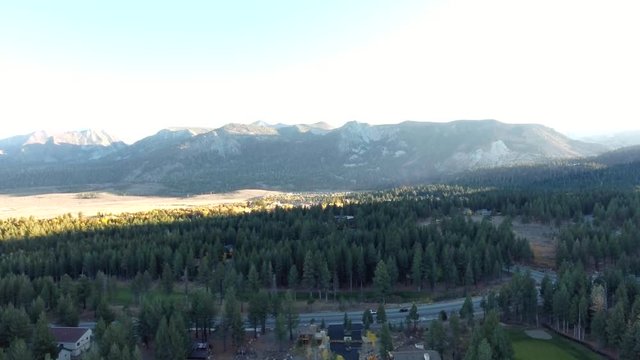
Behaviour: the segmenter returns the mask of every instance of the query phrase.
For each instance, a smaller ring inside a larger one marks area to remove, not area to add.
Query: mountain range
[[[107,187],[127,189],[140,184],[152,185],[160,192],[195,193],[250,188],[262,188],[288,190],[331,190],[364,189],[419,183],[480,169],[540,164],[561,160],[596,156],[608,150],[605,146],[570,139],[548,127],[534,124],[518,125],[502,123],[494,120],[463,120],[447,123],[407,122],[391,125],[371,125],[352,121],[339,128],[333,129],[325,123],[305,125],[271,125],[260,122],[249,124],[229,124],[217,129],[193,128],[168,128],[128,146],[105,132],[91,130],[50,135],[41,132],[0,140],[0,189],[43,187]]]

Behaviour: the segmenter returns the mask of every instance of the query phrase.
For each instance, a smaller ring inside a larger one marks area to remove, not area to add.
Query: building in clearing
[[[440,354],[436,351],[432,350],[425,350],[415,349],[417,350],[403,351],[397,351],[391,352],[391,356],[393,360],[441,360]]]
[[[72,327],[50,327],[50,330],[57,344],[61,349],[58,359],[61,359],[60,356],[64,359],[74,358],[79,356],[90,348],[91,344],[92,330],[88,328]]]

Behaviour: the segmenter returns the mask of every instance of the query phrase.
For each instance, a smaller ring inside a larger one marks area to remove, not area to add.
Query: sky
[[[0,139],[37,130],[60,131],[100,128],[130,143],[166,127],[187,126],[216,128],[230,122],[309,123],[324,121],[336,127],[353,120],[372,124],[395,123],[406,121],[449,121],[461,119],[495,119],[510,123],[540,123],[574,136],[640,129],[640,3],[636,0],[481,0],[233,0],[136,1],[126,0],[34,0],[22,1],[0,0]]]

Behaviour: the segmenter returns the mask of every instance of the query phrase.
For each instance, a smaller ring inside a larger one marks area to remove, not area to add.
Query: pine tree
[[[225,349],[226,349],[226,339],[227,335],[231,335],[232,344],[237,348],[243,340],[244,336],[244,331],[241,314],[240,313],[240,308],[235,295],[235,291],[234,290],[226,292],[223,317],[223,325]]]
[[[171,294],[173,292],[174,280],[173,272],[171,267],[168,263],[164,262],[163,269],[161,277],[161,282],[163,291],[167,294]]]
[[[172,360],[176,358],[173,356],[172,345],[172,337],[170,331],[168,322],[166,318],[167,317],[163,317],[160,322],[159,326],[155,335],[155,354],[157,360]]]
[[[302,281],[302,285],[309,290],[310,297],[312,297],[312,293],[316,286],[317,282],[317,273],[312,253],[308,251],[305,256],[304,260],[303,269]]]
[[[490,345],[487,340],[483,338],[480,343],[478,347],[478,360],[492,360],[493,354],[493,352]]]
[[[96,309],[96,319],[98,320],[102,319],[107,325],[114,321],[116,317],[114,312],[111,309],[111,308],[105,298],[101,298]]]
[[[79,314],[77,309],[74,303],[69,295],[61,297],[58,302],[57,310],[58,320],[63,326],[67,326],[74,327],[78,325],[79,319]]]
[[[126,352],[119,347],[116,343],[113,343],[109,349],[107,356],[106,355],[105,360],[122,360],[126,358],[128,354],[127,353],[128,351]]]
[[[187,357],[190,345],[190,338],[186,326],[182,317],[179,312],[174,312],[171,317],[168,325],[170,333],[170,341],[172,352],[174,359],[183,359]]]
[[[284,314],[281,313],[277,315],[275,323],[275,331],[276,337],[278,341],[280,351],[281,349],[282,351],[282,347],[283,343],[286,341],[287,331],[286,320]]]
[[[14,340],[8,348],[7,353],[5,357],[6,360],[31,360],[34,358],[32,353],[30,349],[28,348],[26,343],[24,339],[19,338]]]
[[[90,297],[92,293],[92,289],[90,280],[83,274],[80,278],[78,282],[77,293],[78,299],[82,304],[83,311],[87,309],[87,301]]]
[[[39,316],[44,310],[45,312],[45,305],[44,300],[39,295],[31,304],[29,310],[29,314],[31,322],[32,323],[38,322],[37,321]]]
[[[294,263],[294,265],[292,265],[289,271],[287,281],[289,289],[293,289],[297,288],[299,281],[299,276],[297,268]]]
[[[389,355],[392,350],[393,352],[393,344],[391,336],[389,327],[387,323],[383,323],[380,335],[380,359],[390,359]]]
[[[294,301],[292,296],[291,291],[287,291],[283,304],[282,309],[286,322],[287,327],[289,331],[289,335],[290,341],[293,341],[293,331],[298,325],[299,321],[299,317],[294,305]]]
[[[449,346],[453,359],[458,359],[459,355],[460,355],[459,351],[461,346],[462,326],[460,322],[459,316],[454,311],[449,318],[449,330],[450,328]]]
[[[260,278],[257,270],[254,264],[251,264],[247,278],[248,285],[249,287],[249,291],[253,293],[256,293],[260,287]]]
[[[380,260],[377,265],[375,270],[374,275],[373,281],[375,289],[382,303],[384,304],[386,296],[391,290],[391,279],[384,261]]]
[[[407,323],[413,323],[413,330],[415,331],[417,327],[417,324],[419,320],[419,315],[416,304],[414,303],[413,303],[407,316]]]
[[[600,346],[604,346],[607,345],[607,333],[606,329],[607,325],[607,316],[606,311],[600,310],[595,313],[592,319],[591,326],[591,332],[595,337],[597,339]]]
[[[0,347],[7,346],[16,338],[23,339],[27,339],[31,336],[30,319],[26,312],[21,308],[16,308],[11,304],[3,310],[0,307]]]
[[[615,347],[619,347],[622,343],[622,339],[625,332],[626,326],[624,308],[624,304],[620,302],[616,304],[616,305],[607,320],[606,325],[607,340],[609,344]]]
[[[640,359],[640,320],[636,320],[627,330],[624,335],[621,346],[620,351],[620,359]]]
[[[191,294],[191,303],[190,314],[192,322],[196,325],[196,337],[198,333],[201,329],[201,336],[206,342],[208,339],[209,329],[211,328],[216,314],[216,306],[215,301],[211,293],[205,290],[206,291],[197,291]]]
[[[268,313],[268,296],[262,291],[261,291],[252,295],[249,301],[248,317],[249,321],[254,329],[254,337],[257,338],[257,330],[259,324],[262,329],[262,333],[265,333],[265,328],[266,320]]]
[[[370,310],[368,309],[363,312],[362,321],[363,325],[365,330],[368,330],[370,326],[373,322],[374,321],[373,316]]]
[[[423,271],[422,246],[417,242],[414,247],[414,253],[411,270],[411,276],[413,284],[419,292],[422,289]]]
[[[471,297],[467,295],[464,302],[462,307],[459,312],[460,316],[461,319],[465,319],[467,322],[469,326],[473,325],[474,314],[474,310],[473,303]]]
[[[431,322],[430,330],[427,333],[427,342],[430,346],[430,347],[439,352],[443,354],[446,347],[446,333],[443,324],[440,320],[435,320]]]
[[[35,360],[44,360],[47,354],[53,359],[57,358],[58,352],[58,348],[55,342],[55,339],[49,330],[48,323],[45,313],[42,312],[35,326],[32,343],[33,355]]]

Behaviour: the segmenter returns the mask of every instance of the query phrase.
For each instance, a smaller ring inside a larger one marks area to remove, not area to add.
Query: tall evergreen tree
[[[309,295],[311,298],[312,293],[316,286],[317,282],[317,276],[318,278],[315,262],[311,251],[307,251],[307,252],[304,258],[302,280],[302,285],[309,290]]]
[[[412,323],[413,325],[413,330],[415,331],[417,327],[417,324],[419,320],[419,315],[416,304],[414,303],[413,303],[410,309],[406,319],[407,320],[407,324]]]
[[[11,304],[4,309],[0,309],[0,347],[7,347],[10,343],[16,339],[23,339],[25,340],[29,338],[31,334],[30,319],[26,312],[21,308],[16,308]]]
[[[414,251],[412,264],[411,269],[411,277],[413,284],[419,292],[422,289],[423,271],[422,246],[417,242],[414,247]]]
[[[474,309],[472,300],[470,296],[471,295],[467,295],[459,313],[460,314],[460,318],[466,320],[468,325],[471,326],[473,325],[474,315]]]
[[[58,356],[58,348],[55,342],[55,339],[49,330],[48,323],[45,313],[41,313],[35,326],[32,344],[33,355],[35,360],[44,360],[48,354],[52,360]]]
[[[173,292],[174,280],[174,275],[171,266],[166,261],[163,266],[163,268],[161,278],[161,282],[162,288],[165,293],[166,294],[170,294]]]
[[[57,310],[58,320],[61,325],[65,326],[74,327],[78,325],[79,319],[79,314],[74,302],[69,295],[65,295],[60,298],[58,302]]]
[[[373,322],[374,321],[373,316],[370,310],[368,309],[363,312],[362,320],[363,326],[365,330],[368,330],[370,326]]]
[[[493,356],[493,352],[491,347],[487,339],[483,338],[480,343],[478,347],[478,360],[492,360]]]
[[[429,329],[427,333],[427,342],[430,347],[442,354],[446,348],[446,333],[443,324],[440,320],[433,320]]]
[[[387,323],[384,323],[382,326],[380,336],[380,359],[390,359],[390,352],[394,349],[393,345],[393,341],[391,336],[389,327]]]
[[[289,289],[296,289],[298,286],[299,280],[299,276],[297,268],[295,264],[293,264],[290,269],[288,274],[287,281],[287,282]]]
[[[252,294],[249,301],[248,318],[251,324],[254,329],[254,337],[257,338],[257,330],[258,326],[261,326],[261,332],[264,333],[265,331],[266,319],[268,315],[269,311],[268,304],[269,306],[269,299],[267,295],[264,291],[259,291],[259,292]]]
[[[275,326],[275,330],[276,338],[278,341],[280,351],[281,350],[283,346],[282,346],[285,341],[286,341],[287,333],[287,329],[286,320],[284,314],[280,313],[276,316]]]
[[[28,347],[24,339],[18,338],[13,341],[9,347],[5,356],[6,360],[32,360],[34,355]]]
[[[390,276],[388,272],[387,267],[384,261],[380,260],[377,264],[374,274],[373,280],[375,289],[382,303],[384,304],[386,296],[390,292],[392,284]]]
[[[294,301],[292,296],[291,291],[287,291],[282,307],[283,314],[285,318],[287,327],[289,331],[289,335],[290,341],[293,341],[293,330],[298,326],[299,320],[298,312],[296,311]]]

